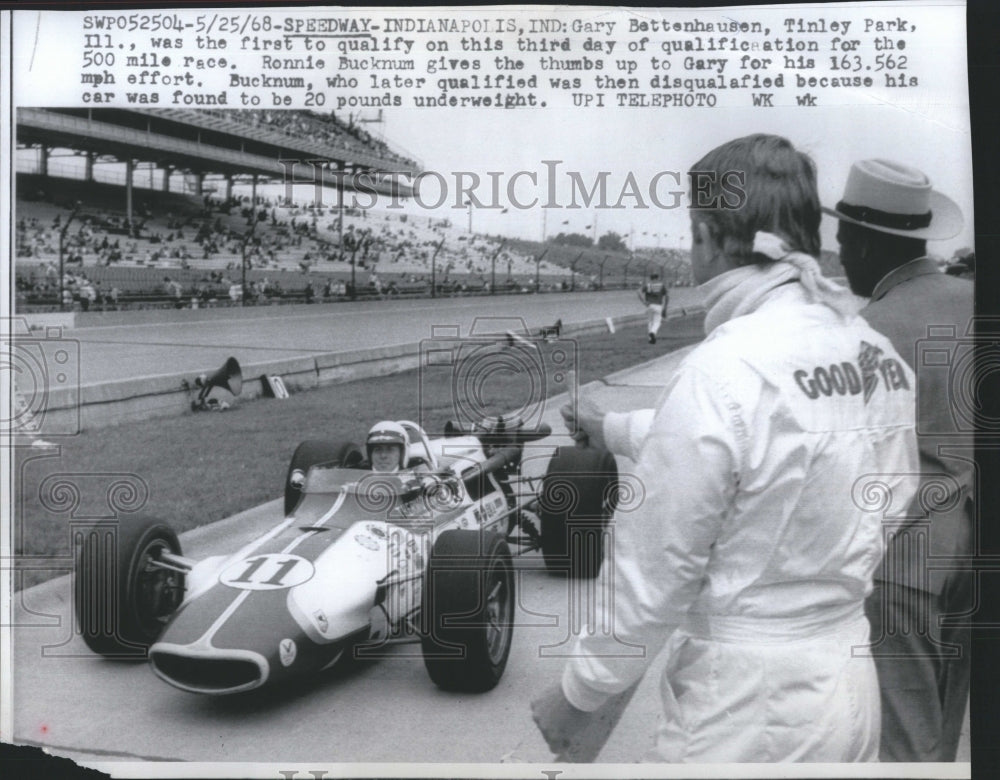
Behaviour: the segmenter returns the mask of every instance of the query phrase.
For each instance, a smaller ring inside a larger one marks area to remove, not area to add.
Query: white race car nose
[[[249,650],[228,650],[204,649],[167,643],[156,643],[150,649],[150,661],[154,671],[160,678],[180,689],[195,693],[216,694],[233,693],[250,690],[262,686],[269,676],[268,661],[261,655]]]

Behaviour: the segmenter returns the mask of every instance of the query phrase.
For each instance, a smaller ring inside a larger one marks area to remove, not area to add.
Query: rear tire
[[[515,608],[513,567],[510,551],[502,536],[496,533],[482,534],[479,530],[455,530],[444,531],[435,543],[424,581],[422,603],[425,632],[421,640],[425,666],[433,682],[444,690],[464,692],[485,692],[495,687],[503,675],[511,648]]]
[[[302,480],[311,467],[322,464],[338,467],[342,466],[353,467],[360,464],[365,458],[362,449],[355,443],[339,443],[322,440],[307,440],[297,447],[292,457],[286,477],[284,492],[284,511],[286,516],[292,513],[300,501],[302,494]]]
[[[150,565],[165,551],[180,555],[181,548],[176,534],[170,526],[155,519],[137,519],[93,527],[84,532],[77,560],[74,586],[76,617],[84,641],[91,650],[102,655],[145,659],[147,649],[160,635],[167,621],[184,599],[184,574]]]
[[[547,468],[539,498],[538,513],[542,522],[541,535],[542,550],[547,569],[551,572],[568,572],[572,578],[591,579],[597,576],[603,562],[606,527],[614,512],[617,496],[618,471],[616,460],[610,452],[599,448],[559,447]]]

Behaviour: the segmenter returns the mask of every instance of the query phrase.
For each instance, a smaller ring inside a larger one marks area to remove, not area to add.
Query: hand
[[[531,701],[531,706],[533,719],[545,739],[550,750],[561,760],[574,760],[569,757],[579,753],[578,737],[590,725],[592,718],[591,714],[577,709],[567,701],[562,691],[561,684],[558,683],[549,687]]]
[[[605,448],[605,444],[603,436],[603,424],[605,413],[590,397],[578,397],[575,408],[570,404],[564,405],[560,410],[567,427],[571,432],[574,439],[581,446],[589,445],[594,447]]]
[[[640,685],[641,678],[624,691],[609,698],[603,705],[593,712],[587,712],[576,709],[565,699],[560,683],[546,690],[533,700],[531,704],[533,719],[559,762],[585,763],[594,762],[617,725]]]

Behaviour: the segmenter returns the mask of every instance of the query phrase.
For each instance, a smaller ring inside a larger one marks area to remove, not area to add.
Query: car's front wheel
[[[422,610],[425,623],[422,644],[425,666],[432,680],[444,690],[467,692],[484,692],[495,687],[504,673],[512,642],[515,606],[513,565],[508,545],[499,534],[457,529],[443,532],[435,542],[423,585]]]
[[[177,534],[168,524],[152,519],[137,519],[95,526],[83,532],[77,559],[74,586],[75,604],[78,627],[87,646],[96,653],[110,656],[144,658],[148,648],[159,636],[169,618],[181,603],[184,592],[184,572],[160,564],[163,553],[182,554]]]

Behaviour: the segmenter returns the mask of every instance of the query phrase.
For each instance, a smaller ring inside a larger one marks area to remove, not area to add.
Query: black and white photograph
[[[977,237],[965,2],[882,2],[643,8],[582,6],[356,7],[289,5],[18,7],[0,12],[3,278],[0,349],[3,640],[0,644],[0,739],[28,753],[22,768],[55,757],[115,777],[972,777],[991,732],[970,714],[973,644],[995,558],[984,553],[982,453],[997,425],[984,414],[994,364],[978,358],[988,329],[977,324]]]

